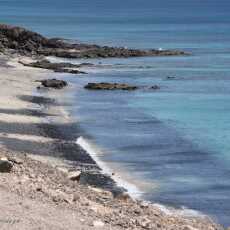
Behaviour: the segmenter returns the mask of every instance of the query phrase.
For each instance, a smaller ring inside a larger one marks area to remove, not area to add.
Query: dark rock
[[[15,164],[19,164],[19,165],[23,164],[23,160],[19,158],[14,156],[15,157],[9,157],[9,161]]]
[[[101,82],[103,83],[88,83],[85,87],[86,89],[95,90],[135,90],[139,88],[136,86],[132,86],[127,84],[111,83],[105,83]]]
[[[45,87],[59,89],[61,89],[67,86],[68,85],[66,81],[54,79],[48,79],[46,80],[40,80],[36,81],[39,82]]]
[[[0,161],[0,172],[3,173],[9,173],[11,170],[13,166],[13,164],[6,158],[1,158]]]
[[[186,53],[182,51],[172,50],[161,50],[155,49],[147,50],[129,49],[121,47],[113,47],[93,45],[78,43],[74,44],[57,38],[49,39],[37,33],[24,29],[24,28],[0,24],[0,50],[7,50],[12,49],[21,54],[30,56],[34,54],[39,55],[52,56],[70,58],[98,58],[121,57],[130,57],[153,56],[161,56],[182,55],[186,55]]]
[[[166,79],[168,80],[172,80],[176,78],[172,76],[171,76],[167,76]]]
[[[151,86],[150,89],[157,90],[161,88],[157,85],[153,85],[155,86]]]
[[[62,73],[80,74],[86,74],[86,72],[80,71],[76,69],[70,69],[73,68],[79,68],[83,66],[90,66],[94,64],[87,63],[79,64],[65,63],[67,62],[53,63],[48,60],[44,59],[42,60],[30,63],[19,62],[19,63],[29,67],[40,68],[52,70],[55,72]]]
[[[64,73],[77,74],[88,74],[86,72],[72,69],[55,69],[54,72],[60,73]]]

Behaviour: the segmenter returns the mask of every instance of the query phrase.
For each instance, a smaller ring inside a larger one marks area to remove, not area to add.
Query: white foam
[[[106,163],[100,160],[99,156],[103,154],[101,150],[93,143],[89,140],[83,137],[79,137],[76,142],[79,145],[97,162],[98,166],[102,169],[103,173],[110,175],[118,185],[123,187],[127,190],[131,197],[136,199],[140,199],[143,194],[143,191],[142,191],[135,185],[121,178],[121,175],[118,175],[112,176],[112,171],[106,164]],[[164,213],[167,215],[177,216],[192,217],[207,218],[207,216],[200,212],[195,210],[184,207],[178,208],[178,209],[164,205],[157,203],[153,203],[152,205],[159,209]],[[146,202],[149,203],[151,202]]]
[[[207,218],[208,217],[204,214],[196,210],[190,209],[186,207],[182,207],[177,209],[175,208],[164,205],[158,203],[154,203],[153,206],[158,208],[164,213],[167,215],[174,216],[191,217]]]
[[[99,157],[102,153],[102,151],[95,145],[91,142],[85,138],[81,137],[79,137],[76,142],[79,145],[97,162],[98,166],[102,169],[103,173],[110,175],[114,180],[117,184],[119,186],[123,187],[127,190],[131,197],[136,198],[140,198],[140,197],[143,192],[140,191],[135,185],[128,182],[123,179],[117,174],[113,176],[112,175],[112,170],[107,166],[105,162],[101,161]]]

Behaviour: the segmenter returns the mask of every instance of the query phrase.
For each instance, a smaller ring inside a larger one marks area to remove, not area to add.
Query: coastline
[[[64,204],[66,210],[76,210],[76,206],[84,213],[78,217],[78,220],[83,219],[85,221],[76,221],[74,226],[83,229],[94,229],[94,221],[99,219],[104,225],[99,228],[104,229],[203,229],[223,229],[222,227],[215,224],[207,218],[195,217],[184,217],[181,215],[167,214],[155,206],[138,200],[132,199],[128,196],[115,196],[108,190],[108,186],[116,186],[110,176],[103,176],[99,168],[104,166],[97,163],[97,156],[89,156],[87,152],[76,148],[77,132],[77,124],[66,115],[65,119],[60,119],[60,111],[64,108],[55,102],[54,98],[60,97],[60,92],[50,90],[47,97],[34,95],[32,93],[36,86],[35,80],[49,77],[50,72],[46,70],[35,69],[18,65],[17,60],[7,62],[15,67],[13,68],[2,66],[4,74],[1,80],[7,86],[1,96],[6,95],[8,99],[1,103],[2,112],[0,118],[2,124],[1,131],[4,135],[1,136],[1,151],[7,155],[13,155],[23,159],[22,166],[16,164],[12,175],[0,175],[4,189],[0,189],[1,193],[5,191],[16,193],[17,198],[26,197],[33,200],[38,204],[44,204],[44,200],[49,203],[55,203],[57,209],[61,210]],[[82,183],[73,183],[67,179],[68,170],[72,170],[73,166],[77,170],[98,172],[95,177],[90,178],[86,172],[86,176]],[[50,177],[53,184],[57,185],[62,184],[61,189],[62,195],[57,194],[57,188],[51,191],[41,192],[39,186],[49,187],[49,183]],[[80,201],[74,201],[73,194],[80,190],[82,191]],[[76,161],[71,153],[79,153],[77,157],[77,164],[71,165],[70,162]],[[59,175],[57,178],[52,178],[53,173],[49,174],[49,169]],[[46,179],[41,174],[43,168],[47,169]],[[27,171],[29,179],[23,180]],[[17,155],[21,152],[26,153],[26,157],[23,155]],[[89,184],[89,182],[94,182],[97,177],[96,184]],[[96,186],[108,191],[94,188]],[[60,196],[58,200],[53,199],[57,196]],[[121,193],[120,188],[115,193]],[[51,117],[52,123],[49,122],[49,117]],[[34,172],[36,166],[38,172]],[[35,173],[35,177],[29,178]],[[42,183],[38,182],[42,177]],[[100,179],[104,183],[98,183]],[[66,195],[66,189],[70,191]],[[31,225],[27,229],[33,229]],[[73,214],[68,212],[69,217]],[[25,224],[22,219],[21,225]],[[103,201],[97,203],[98,199]],[[46,221],[43,218],[43,225]],[[13,229],[11,225],[8,229]],[[13,177],[14,181],[10,181]],[[56,223],[52,223],[54,227]],[[26,186],[29,184],[33,186]]]

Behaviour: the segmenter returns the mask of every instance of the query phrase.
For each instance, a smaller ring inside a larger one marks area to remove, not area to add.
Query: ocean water
[[[86,60],[97,64],[100,63],[100,67],[88,69],[89,75],[74,77],[67,75],[59,75],[67,78],[73,84],[73,106],[69,109],[73,116],[77,119],[82,130],[82,138],[90,150],[97,152],[97,156],[119,177],[136,186],[137,190],[131,190],[144,199],[178,208],[194,209],[210,215],[226,226],[230,225],[230,85],[230,2],[226,0],[208,0],[204,1],[196,0],[148,0],[144,1],[138,0],[115,1],[109,0],[68,0],[64,2],[60,0],[20,0],[0,0],[0,22],[22,25],[42,33],[50,37],[61,37],[93,43],[140,48],[166,48],[180,49],[191,52],[191,56],[175,57],[151,57],[145,58]],[[159,85],[162,89],[155,91],[144,88],[134,92],[88,91],[82,87],[89,82],[102,82],[100,81],[121,82],[143,86]]]

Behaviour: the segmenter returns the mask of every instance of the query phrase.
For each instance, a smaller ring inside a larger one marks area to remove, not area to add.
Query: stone
[[[24,61],[19,61],[19,63],[25,66],[30,67],[46,69],[52,70],[55,72],[62,73],[79,74],[85,74],[87,73],[73,68],[79,68],[84,66],[90,66],[94,64],[86,63],[78,64],[74,64],[66,62],[60,62],[56,63],[50,62],[50,61],[46,59],[42,59],[35,62],[30,63],[22,62]]]
[[[85,89],[96,90],[134,90],[139,89],[137,88],[139,87],[126,84],[114,83],[108,83],[102,82],[100,83],[88,83],[85,87]]]
[[[68,176],[68,180],[69,179],[73,181],[79,181],[81,176],[81,171],[72,171],[74,172],[70,172]]]
[[[149,203],[144,201],[142,201],[140,205],[140,207],[144,209],[149,207]]]
[[[15,164],[19,164],[19,165],[23,164],[23,160],[17,157],[9,157],[9,161]]]
[[[127,193],[123,192],[123,193],[118,194],[115,198],[119,200],[127,202],[127,201],[131,199],[130,195]]]
[[[69,84],[66,81],[54,79],[49,79],[45,80],[38,80],[35,82],[39,82],[43,85],[42,86],[49,88],[61,89],[67,86]]]
[[[3,157],[0,159],[0,172],[3,173],[7,173],[11,172],[11,170],[13,166],[13,165],[7,158]]]
[[[145,218],[143,218],[140,222],[139,220],[139,224],[142,228],[147,229],[151,229],[151,221],[149,219]]]
[[[150,88],[154,90],[157,90],[161,88],[157,85],[152,86]]]
[[[53,71],[59,73],[63,73],[78,74],[88,74],[86,72],[77,70],[75,69],[56,69]]]
[[[76,202],[81,200],[81,196],[79,194],[75,193],[72,195],[72,202]]]
[[[100,220],[96,220],[98,221],[94,221],[93,224],[94,227],[104,227],[105,224],[103,224],[105,223]]]

